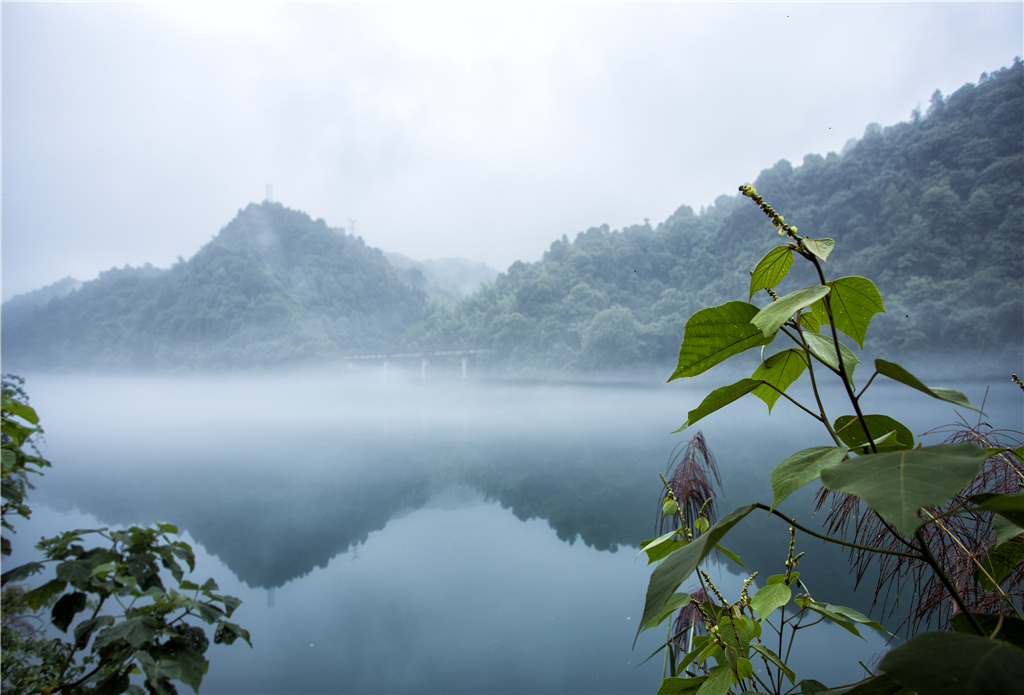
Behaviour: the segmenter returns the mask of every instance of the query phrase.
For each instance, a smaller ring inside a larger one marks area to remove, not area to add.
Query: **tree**
[[[204,629],[192,622],[196,619],[215,626],[214,642],[230,644],[240,637],[251,645],[249,632],[228,620],[242,601],[219,593],[212,577],[201,586],[185,578],[181,562],[194,571],[194,555],[188,544],[171,538],[178,530],[170,523],[156,523],[154,528],[75,530],[41,540],[36,547],[45,554],[42,562],[32,562],[4,572],[0,578],[3,588],[3,692],[8,693],[56,693],[116,695],[120,693],[169,695],[177,692],[172,681],[183,682],[197,691],[209,666],[204,654],[210,642]],[[20,378],[4,374],[2,396],[2,527],[14,531],[7,514],[29,518],[31,511],[26,502],[30,474],[39,474],[51,464],[40,456],[33,440],[42,434],[37,413],[30,407]],[[31,589],[17,584],[45,571],[53,563],[52,579]],[[3,555],[11,555],[10,539],[3,537]],[[85,548],[85,539],[103,539],[97,547]],[[141,675],[146,690],[131,681],[131,674]],[[49,629],[41,611],[49,609]],[[173,578],[176,588],[164,585]]]

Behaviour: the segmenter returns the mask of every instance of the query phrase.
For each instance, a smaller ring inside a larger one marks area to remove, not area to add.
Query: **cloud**
[[[607,222],[613,227],[663,219],[681,204],[706,205],[783,157],[798,164],[806,153],[837,151],[869,123],[901,121],[938,86],[946,93],[1010,62],[1020,50],[1021,5],[901,4],[16,4],[3,4],[3,228],[4,298],[70,275],[86,280],[108,267],[149,262],[162,267],[193,253],[271,182],[276,200],[343,227],[351,217],[367,243],[418,258],[464,256],[503,269],[516,259],[536,260],[553,239]]]

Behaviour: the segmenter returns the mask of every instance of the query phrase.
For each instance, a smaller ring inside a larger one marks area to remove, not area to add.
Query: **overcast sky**
[[[516,260],[537,261],[553,239],[605,223],[616,229],[648,218],[656,225],[684,203],[698,210],[784,157],[799,165],[805,154],[838,151],[872,121],[887,125],[904,120],[938,88],[946,94],[1024,53],[1023,3],[586,4],[26,4],[2,2],[2,239],[4,300],[70,275],[84,281],[111,267],[150,262],[161,268],[192,255],[250,202],[260,202],[271,182],[275,200],[335,226],[353,228],[368,244],[420,259],[460,256],[503,269]]]

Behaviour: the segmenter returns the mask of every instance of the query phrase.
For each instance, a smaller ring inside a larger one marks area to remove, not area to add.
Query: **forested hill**
[[[485,359],[498,370],[614,370],[675,363],[686,319],[698,309],[748,297],[749,270],[780,239],[753,203],[734,192],[697,213],[685,205],[656,227],[644,225],[611,232],[606,225],[555,241],[539,263],[515,263],[493,282],[458,302],[428,297],[378,251],[320,221],[275,204],[250,205],[190,260],[163,271],[150,267],[112,270],[66,294],[41,295],[3,305],[3,359],[5,371],[26,367],[239,368],[331,359],[357,350],[394,347],[489,347]],[[873,124],[841,154],[807,155],[799,167],[782,160],[753,180],[760,194],[804,234],[837,240],[826,270],[829,278],[860,274],[876,281],[888,312],[873,319],[867,347],[889,357],[910,352],[997,350],[1019,363],[1024,349],[1024,65],[1018,60],[945,98],[936,91],[925,114],[886,128]],[[791,272],[780,293],[818,282],[805,270]]]
[[[250,204],[193,257],[164,270],[150,267],[113,269],[65,296],[53,298],[42,308],[4,305],[1,345],[5,371],[26,367],[167,369],[263,366],[333,358],[346,352],[392,346],[421,316],[426,295],[405,285],[378,249],[306,215],[274,203]]]
[[[1024,338],[1024,69],[1018,58],[1013,65],[965,86],[945,99],[937,90],[925,115],[914,113],[911,121],[884,128],[874,123],[842,154],[808,155],[797,168],[783,159],[753,181],[759,193],[804,235],[835,238],[837,245],[825,269],[829,278],[860,274],[874,279],[883,296],[888,313],[874,317],[866,348],[891,355],[949,350],[998,350],[1019,361]],[[686,319],[700,308],[748,298],[749,270],[780,240],[766,217],[747,199],[737,194],[722,196],[698,214],[685,205],[655,228],[643,224],[614,232],[603,226],[554,242],[539,263],[515,263],[491,285],[457,304],[431,303],[425,322],[410,333],[410,340],[424,344],[470,344],[494,349],[490,357],[504,367],[604,369],[643,364],[675,364]],[[807,271],[790,273],[780,294],[818,281]],[[752,301],[764,304],[769,300],[763,293]]]

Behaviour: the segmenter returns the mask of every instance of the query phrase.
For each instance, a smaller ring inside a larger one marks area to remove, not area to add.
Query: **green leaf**
[[[0,576],[0,586],[6,585],[9,582],[18,582],[44,570],[44,564],[37,562],[30,562],[3,573]]]
[[[827,262],[827,258],[835,246],[835,240],[828,238],[820,239],[805,239],[801,240],[805,248],[823,261]]]
[[[816,680],[810,679],[805,679],[800,682],[801,691],[801,695],[815,695],[820,692],[824,692],[829,690],[829,687]]]
[[[145,615],[127,619],[113,626],[105,628],[96,637],[94,643],[94,650],[98,650],[107,645],[122,639],[126,640],[133,648],[138,649],[144,644],[152,640],[156,635],[158,623],[154,616]]]
[[[795,674],[779,657],[776,653],[766,646],[760,643],[752,643],[750,646],[752,650],[761,654],[777,668],[785,674],[792,684],[795,684]]]
[[[220,620],[215,631],[214,640],[214,644],[232,644],[236,639],[241,638],[252,647],[250,636],[248,631],[233,623],[224,620]]]
[[[992,520],[992,525],[996,535],[996,541],[997,545],[1004,543],[1015,537],[1024,534],[1024,527],[1019,526],[1008,519],[1001,515],[995,515]]]
[[[26,603],[33,611],[37,611],[45,605],[55,596],[63,592],[67,585],[65,581],[58,579],[54,579],[42,585],[25,593],[23,599]]]
[[[970,403],[966,396],[960,392],[951,389],[935,388],[929,388],[898,364],[876,358],[875,363],[876,372],[929,395],[934,398],[956,404],[978,412],[983,412]]]
[[[824,606],[824,608],[832,613],[850,621],[862,624],[877,630],[890,634],[880,623],[851,608],[825,603],[827,604],[817,604]]]
[[[1019,527],[1024,525],[1024,493],[1013,495],[1002,495],[994,493],[982,493],[968,498],[976,505],[976,509],[995,512]]]
[[[214,600],[219,601],[224,605],[224,611],[227,617],[230,617],[235,610],[242,604],[241,600],[232,596],[215,594],[211,593],[210,598]]]
[[[751,504],[737,508],[722,518],[707,532],[667,558],[653,571],[647,591],[643,616],[637,633],[637,637],[651,619],[662,610],[668,600],[683,581],[687,579],[721,539],[740,521],[755,509],[755,505]]]
[[[848,461],[842,465],[821,470],[822,483],[830,490],[846,492],[859,496],[874,510],[906,536],[912,535],[923,522],[916,514],[922,506],[942,505],[974,478],[983,462],[989,455],[987,451],[971,444],[939,445],[904,451],[867,455]]]
[[[947,632],[931,632],[918,635],[885,655],[880,664],[880,669],[904,686],[921,693],[932,695],[984,695],[1019,693],[1024,679],[1024,651],[1006,642],[970,635]]]
[[[759,311],[757,306],[747,303],[732,301],[719,306],[701,310],[689,318],[684,329],[684,338],[681,345],[677,369],[668,380],[698,375],[730,357],[751,348],[770,343],[772,338],[766,338],[750,321]]]
[[[834,339],[830,336],[824,336],[811,333],[804,333],[803,336],[812,355],[837,372],[839,371],[839,360],[836,354]],[[845,374],[851,385],[853,384],[853,373],[856,366],[860,361],[844,343],[840,342],[840,350],[842,355]]]
[[[831,307],[836,329],[854,339],[863,350],[867,327],[875,313],[885,313],[882,297],[872,281],[857,275],[838,279],[827,284],[832,290],[827,300]],[[810,308],[814,316],[822,325],[831,323],[823,299]]]
[[[798,599],[794,602],[800,606],[817,613],[827,618],[863,640],[864,638],[857,629],[853,621],[847,619],[827,609],[825,604],[805,599]]]
[[[820,330],[821,324],[819,320],[814,316],[813,312],[808,310],[800,313],[799,320],[800,324],[804,330],[814,333],[818,333]]]
[[[871,414],[864,416],[868,431],[875,442],[878,453],[912,449],[914,445],[914,438],[909,428],[892,418],[885,415]],[[868,438],[860,421],[854,414],[838,417],[833,426],[836,433],[840,438],[852,451],[870,453],[870,449],[866,445]],[[895,433],[883,442],[878,442],[882,437],[891,432]]]
[[[888,675],[882,673],[882,675],[871,678],[848,690],[835,692],[840,692],[844,695],[916,695],[913,691],[903,687]]]
[[[675,593],[669,598],[662,611],[652,618],[650,622],[644,626],[645,630],[658,625],[674,612],[687,604],[690,600],[690,595],[686,593]]]
[[[39,420],[38,416],[33,408],[27,405],[11,399],[5,399],[3,403],[3,409],[13,415],[20,417],[25,420],[34,425],[38,425]]]
[[[741,567],[741,568],[746,569],[740,557],[736,554],[724,547],[716,543],[715,549],[721,552]]]
[[[1000,583],[1024,561],[1024,538],[1018,536],[989,550],[982,560],[982,566],[985,571],[977,570],[977,577],[982,587],[991,591],[995,590],[996,586]]]
[[[1018,647],[1024,648],[1024,620],[1009,616],[994,614],[971,613],[973,617],[990,637],[1013,644]],[[974,628],[963,612],[957,612],[951,620],[950,627],[954,632],[973,635],[977,635]]]
[[[784,584],[767,585],[758,590],[750,600],[751,607],[760,615],[762,619],[766,618],[776,609],[786,605],[792,597],[792,589]]]
[[[830,292],[830,287],[823,285],[816,285],[793,292],[772,302],[761,310],[752,318],[751,322],[760,329],[765,337],[774,336],[781,326],[799,310],[807,307]]]
[[[160,660],[161,664],[177,667],[180,674],[177,679],[190,686],[197,694],[203,678],[209,667],[209,663],[203,656],[180,644],[172,642],[165,646],[163,655]]]
[[[751,379],[762,379],[767,383],[754,389],[752,393],[766,403],[770,413],[774,404],[781,396],[780,391],[784,392],[790,385],[796,381],[807,367],[805,353],[798,349],[789,349],[770,356],[753,372]]]
[[[636,557],[645,552],[648,556],[648,565],[662,559],[679,548],[683,547],[686,544],[684,540],[676,538],[680,535],[680,530],[676,529],[658,538],[641,542],[641,550]]]
[[[678,433],[691,426],[704,417],[726,406],[764,384],[761,379],[742,379],[736,383],[718,388],[708,394],[696,409],[689,411],[687,421],[678,429],[672,433]]]
[[[699,688],[696,692],[696,695],[727,695],[733,683],[733,673],[731,668],[727,665],[721,665],[711,668],[707,679]]]
[[[73,620],[75,615],[85,609],[87,605],[87,597],[85,593],[81,592],[75,592],[63,595],[56,603],[51,612],[51,623],[64,633]]]
[[[707,676],[700,676],[691,678],[680,678],[670,677],[663,680],[662,684],[656,695],[695,695],[699,687],[707,680]]]
[[[80,588],[86,588],[89,584],[92,577],[92,571],[93,565],[87,560],[67,560],[57,565],[56,570],[57,577],[66,581]]]
[[[822,470],[839,464],[847,455],[848,450],[844,447],[831,447],[819,446],[802,450],[791,455],[773,469],[771,476],[773,495],[772,505],[773,509],[791,494],[804,485],[818,478]]]
[[[788,273],[793,263],[793,249],[787,245],[771,249],[758,263],[751,275],[749,298],[753,297],[757,290],[775,287]]]
[[[113,616],[106,615],[88,619],[83,621],[77,625],[74,631],[75,642],[77,649],[84,649],[87,645],[89,639],[91,635],[96,629],[114,624],[115,620]]]

